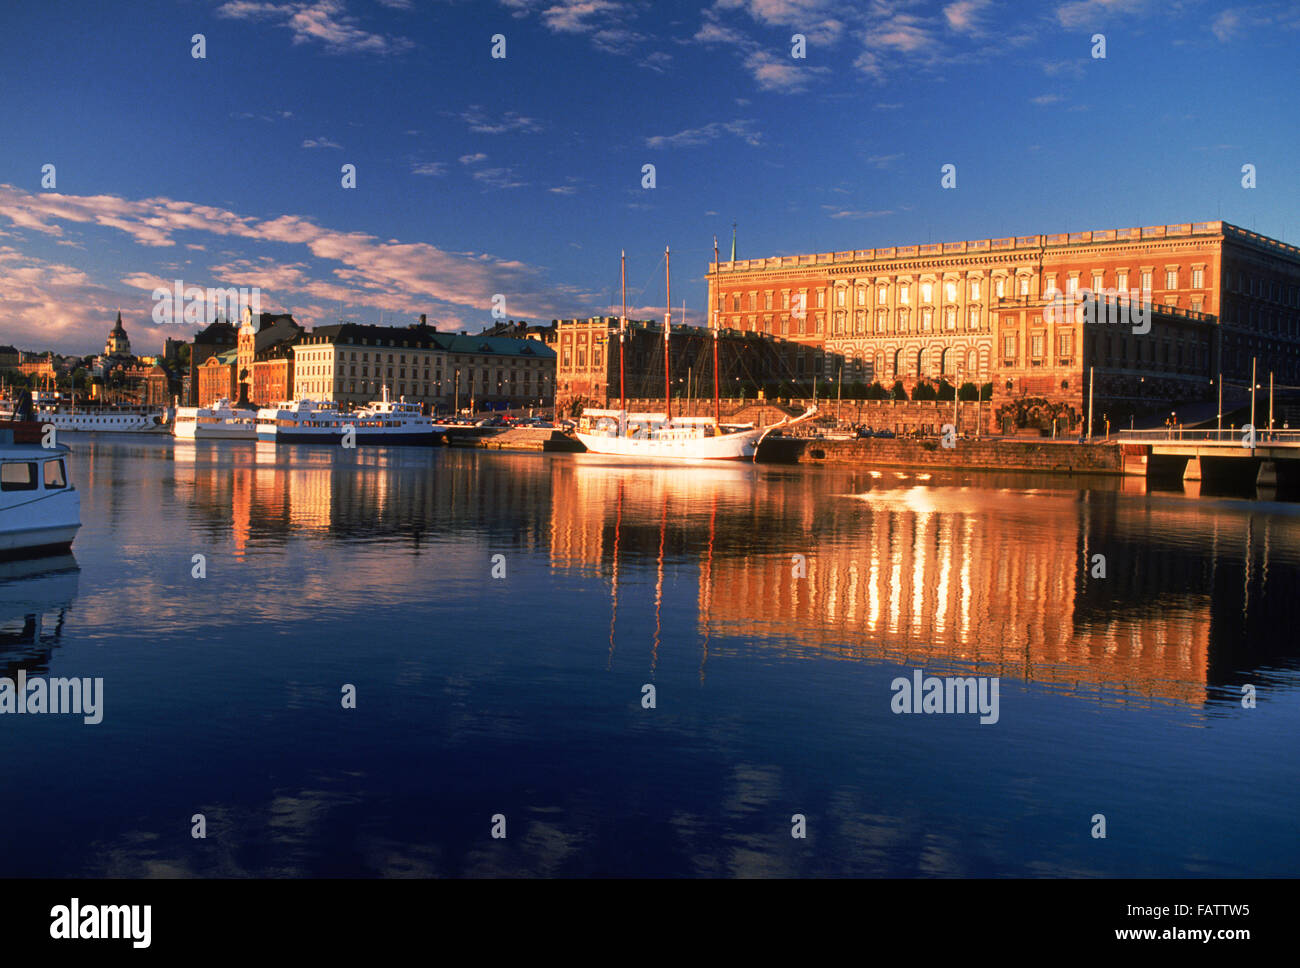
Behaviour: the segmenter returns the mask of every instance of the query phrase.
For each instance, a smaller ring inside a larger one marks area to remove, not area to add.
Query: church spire
[[[737,257],[736,246],[736,223],[733,221],[733,235],[731,247],[731,261],[735,262]]]

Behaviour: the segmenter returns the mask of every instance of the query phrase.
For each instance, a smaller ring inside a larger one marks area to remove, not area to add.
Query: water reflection
[[[77,593],[79,573],[74,555],[66,554],[34,560],[0,562],[0,677],[13,679],[20,668],[26,670],[30,677],[48,673],[54,650],[62,641],[66,619]]]
[[[260,446],[220,449],[199,444],[175,449],[177,485],[190,488],[208,529],[230,532],[237,555],[253,542],[272,546],[315,534],[346,542],[394,541],[411,549],[455,536],[545,555],[553,568],[601,576],[608,589],[607,668],[612,668],[620,641],[643,651],[649,673],[660,664],[665,614],[694,611],[701,676],[709,656],[761,644],[780,653],[963,668],[1074,690],[1103,689],[1111,699],[1154,698],[1198,705],[1259,666],[1292,657],[1275,630],[1286,625],[1281,610],[1297,590],[1300,520],[1293,506],[1125,493],[1122,481],[1100,480],[1062,490],[1059,479],[1025,488],[1026,477],[971,479],[970,474],[829,474],[749,465],[630,466],[594,457],[497,457],[495,461],[453,451],[355,451]],[[620,583],[649,596],[651,621],[619,630]],[[675,580],[684,570],[695,590],[688,600]]]

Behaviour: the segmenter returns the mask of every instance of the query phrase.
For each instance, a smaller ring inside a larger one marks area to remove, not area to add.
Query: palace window
[[[876,314],[876,332],[881,333],[885,331],[885,322],[887,314],[885,310],[878,310]]]
[[[887,287],[884,285],[880,285],[877,290],[877,301],[878,305],[883,305],[887,303]]]
[[[866,292],[864,288],[860,287],[856,291],[856,304],[863,307],[866,303]]]
[[[910,284],[904,283],[899,285],[899,302],[902,304],[908,304],[910,301]]]
[[[979,328],[980,320],[980,307],[970,307],[968,311],[968,329],[975,330]]]
[[[1039,361],[1043,355],[1044,343],[1044,336],[1040,333],[1032,334],[1031,341],[1031,357]]]
[[[955,330],[957,321],[957,312],[955,307],[947,307],[944,312],[945,318],[945,328],[948,330]]]
[[[1028,275],[1021,275],[1019,278],[1019,296],[1028,296],[1030,289],[1030,279]]]
[[[1100,272],[1094,272],[1091,277],[1091,290],[1095,293],[1100,292],[1103,288],[1103,274]]]
[[[910,310],[904,308],[898,310],[898,332],[906,332],[909,330],[910,316]]]
[[[1192,288],[1204,288],[1204,270],[1201,268],[1194,268],[1192,271]]]
[[[1152,271],[1142,271],[1140,277],[1141,281],[1140,285],[1143,292],[1149,292],[1152,288]]]
[[[1166,270],[1165,277],[1165,289],[1178,289],[1178,274],[1177,270]]]
[[[921,298],[922,302],[929,303],[933,302],[933,284],[929,282],[923,282],[921,285]]]
[[[980,280],[975,279],[969,281],[969,298],[972,300],[980,300],[980,295],[981,285]]]
[[[782,310],[788,310],[790,307],[790,293],[787,291],[782,291],[781,306]]]
[[[1118,270],[1116,274],[1116,288],[1122,292],[1128,289],[1128,270]]]
[[[846,291],[842,286],[836,290],[836,305],[843,308],[846,304]]]
[[[994,281],[994,288],[995,296],[1000,299],[1005,297],[1005,278],[1001,277],[997,277]]]
[[[817,309],[825,308],[825,290],[817,290]]]
[[[957,287],[956,282],[950,281],[945,283],[944,289],[946,301],[952,302],[957,300]]]
[[[766,291],[764,295],[764,308],[770,311],[773,307],[773,291]]]
[[[930,307],[926,307],[921,310],[921,327],[923,331],[931,331],[933,327],[933,309]]]

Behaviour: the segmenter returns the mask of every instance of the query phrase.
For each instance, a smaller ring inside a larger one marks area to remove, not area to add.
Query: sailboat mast
[[[716,234],[714,240],[714,285],[712,294],[714,323],[713,332],[713,375],[715,414],[715,424],[720,426],[719,354],[719,321],[716,307],[719,296],[718,289],[718,250]]]
[[[625,358],[624,349],[627,311],[626,304],[626,290],[625,251],[621,251],[621,279],[622,301],[622,314],[620,318],[619,341],[620,410],[626,413]]]
[[[670,271],[670,254],[669,249],[666,245],[665,254],[666,280],[666,306],[664,338],[665,392],[665,404],[666,422],[671,422],[671,386],[669,364],[669,341],[671,318]]]

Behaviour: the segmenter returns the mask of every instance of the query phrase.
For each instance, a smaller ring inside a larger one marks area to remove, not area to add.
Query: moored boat
[[[764,429],[750,424],[729,425],[722,422],[718,382],[718,328],[715,320],[713,333],[714,417],[672,417],[669,354],[671,323],[671,301],[670,297],[664,321],[664,372],[666,413],[628,413],[624,395],[621,409],[584,409],[581,421],[574,435],[590,452],[624,458],[664,458],[678,460],[753,460],[764,437],[776,429],[807,419],[815,413],[815,406],[796,418],[789,417]],[[621,259],[623,307],[619,331],[619,369],[621,394],[624,383],[624,346],[626,327],[626,268],[624,255]],[[665,249],[665,291],[670,293],[670,271],[669,252]]]
[[[60,444],[42,446],[43,431],[40,423],[14,421],[0,427],[0,558],[36,557],[67,552],[80,526],[79,495],[68,474],[67,464],[68,448]]]
[[[259,440],[283,443],[344,443],[351,430],[351,442],[357,445],[432,445],[442,441],[447,428],[436,424],[422,412],[418,404],[390,400],[385,386],[382,399],[354,412],[344,412],[332,401],[302,400],[283,402],[272,408],[258,410],[255,433]]]
[[[228,439],[253,440],[257,438],[257,414],[255,410],[234,407],[227,398],[216,401],[211,407],[177,407],[172,430],[173,436],[183,439]]]

